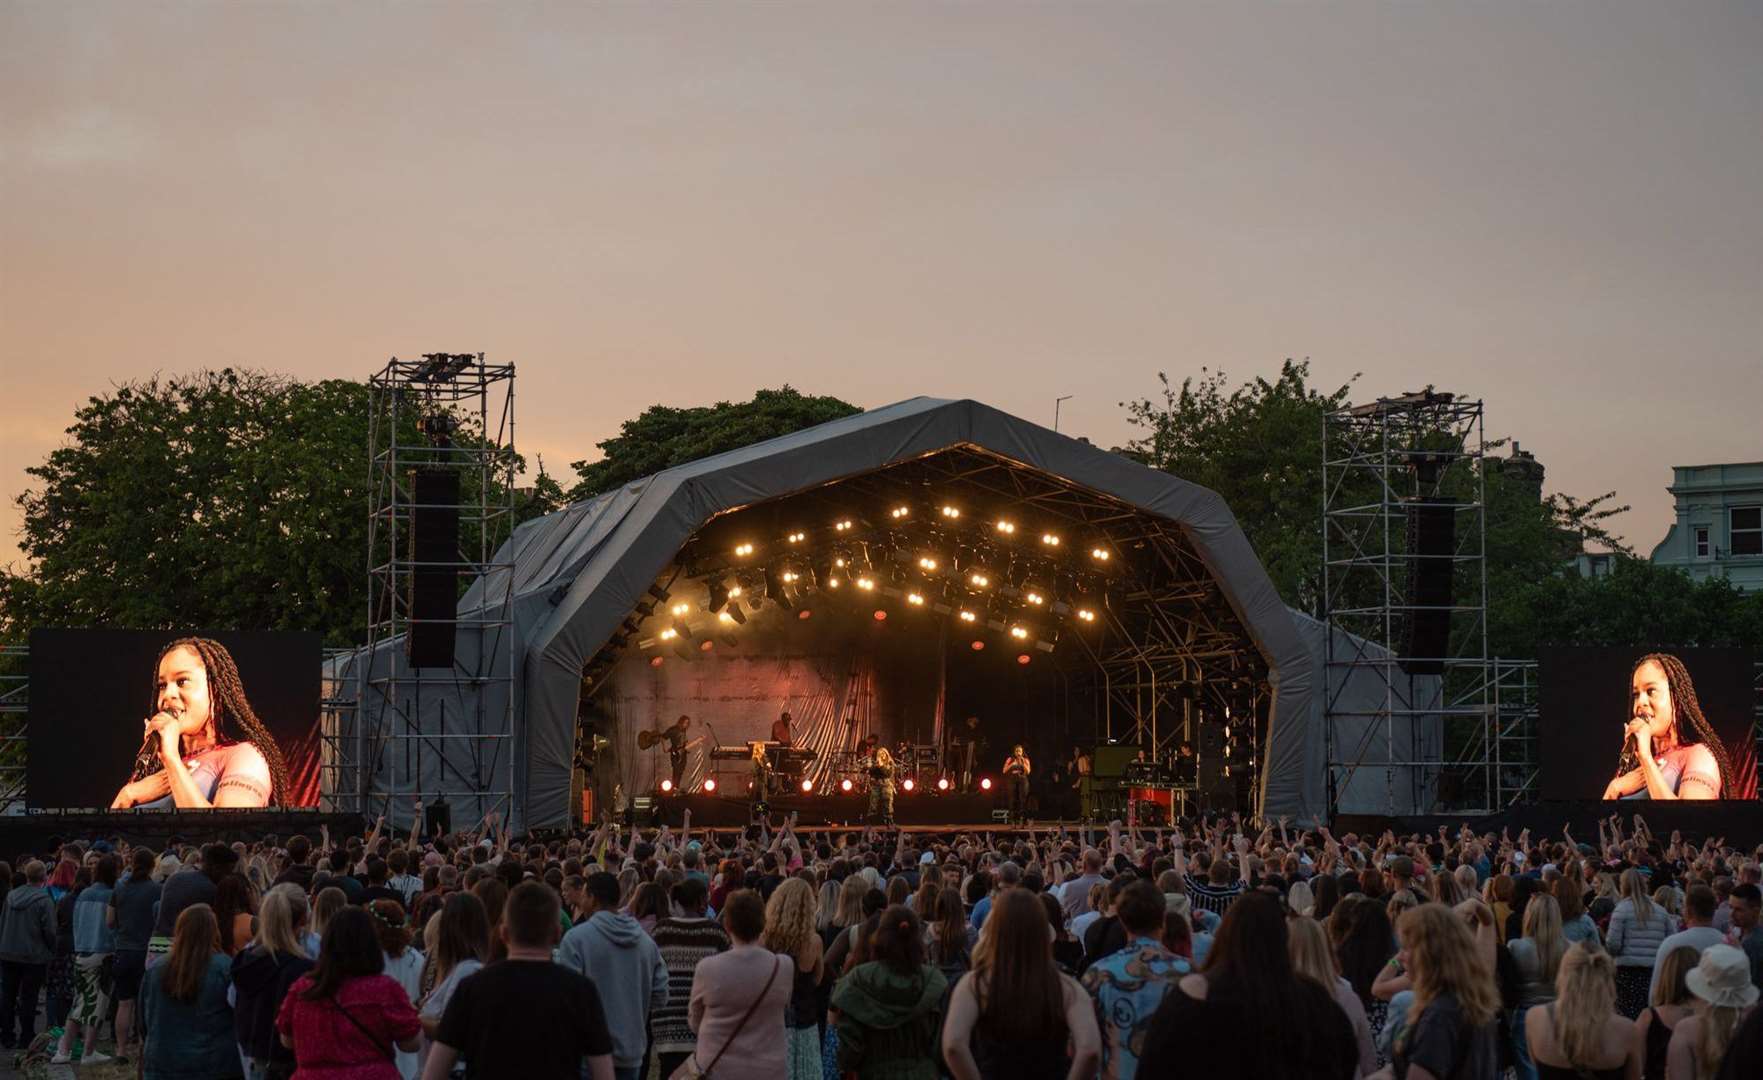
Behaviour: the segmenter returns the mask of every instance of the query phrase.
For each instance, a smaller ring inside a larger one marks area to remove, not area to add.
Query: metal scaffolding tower
[[[1330,412],[1324,419],[1323,504],[1324,618],[1351,636],[1328,634],[1324,678],[1329,811],[1336,814],[1350,784],[1357,804],[1364,805],[1368,778],[1382,778],[1382,813],[1484,812],[1496,806],[1504,787],[1489,762],[1498,742],[1495,682],[1487,653],[1483,403],[1429,390]],[[1361,689],[1372,679],[1382,703],[1350,710],[1343,692],[1351,679]]]
[[[404,810],[416,799],[483,814],[508,811],[516,763],[512,683],[517,670],[511,607],[513,563],[495,561],[514,528],[517,456],[514,449],[513,364],[487,365],[482,354],[433,354],[412,362],[394,358],[370,380],[369,602],[367,645],[353,669],[332,668],[325,695],[325,809],[373,814]],[[452,664],[440,668],[411,653],[437,634]],[[470,611],[460,611],[457,602],[466,584],[479,599]],[[418,597],[429,589],[428,607]]]

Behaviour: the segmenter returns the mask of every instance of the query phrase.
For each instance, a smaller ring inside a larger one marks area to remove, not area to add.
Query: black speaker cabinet
[[[412,487],[413,502],[410,531],[410,559],[415,564],[411,575],[410,624],[406,639],[407,654],[412,668],[453,667],[458,591],[460,473],[449,469],[427,469],[414,472]]]
[[[1417,501],[1409,504],[1406,512],[1407,558],[1406,591],[1408,605],[1429,609],[1407,611],[1399,653],[1405,671],[1412,675],[1443,675],[1443,659],[1448,651],[1454,588],[1455,506],[1445,502]]]

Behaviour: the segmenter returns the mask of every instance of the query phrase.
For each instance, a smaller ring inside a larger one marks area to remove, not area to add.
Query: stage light
[[[1041,543],[1046,546],[1051,547],[1058,547],[1061,543],[1060,537],[1056,534],[1048,532],[1041,535]]]
[[[765,580],[766,598],[776,605],[786,610],[792,610],[793,606],[784,583],[783,572],[775,566],[765,569]]]
[[[744,591],[742,586],[738,584],[729,587],[727,591],[727,596],[732,599],[741,597]]]
[[[703,783],[703,790],[707,793],[714,793],[717,787],[717,781],[713,778],[706,778]]]
[[[738,557],[747,557],[753,554],[754,549],[754,545],[750,543],[743,543],[738,545],[734,549],[734,554]]]
[[[787,535],[786,539],[788,543],[794,544],[798,544],[804,541],[806,537],[805,532],[797,531]]]
[[[915,606],[922,606],[925,602],[925,598],[920,594],[916,592],[909,592],[906,597],[908,603]]]
[[[797,612],[797,616],[799,620],[806,620],[811,618],[813,613],[811,609],[804,608]]]
[[[706,639],[699,644],[700,651],[707,653],[713,650],[714,642],[708,639]]]
[[[727,611],[721,611],[718,617],[720,622],[727,625],[733,625],[736,621],[731,613]]]
[[[937,789],[940,791],[947,791],[950,787],[950,780],[946,777],[940,777],[937,781]]]
[[[977,588],[985,588],[989,586],[990,580],[988,576],[984,573],[974,572],[969,577],[970,584]]]
[[[882,609],[877,609],[873,614],[875,620],[879,622],[887,620],[887,612]]]
[[[1082,621],[1094,623],[1096,616],[1094,611],[1088,608],[1081,607],[1075,610],[1077,617]]]
[[[860,576],[854,580],[856,585],[859,589],[866,591],[872,591],[875,587],[875,582],[873,578],[866,576]]]
[[[890,516],[897,520],[907,518],[910,514],[910,508],[906,506],[898,506],[890,511]]]
[[[747,617],[739,601],[731,599],[722,615],[725,620],[744,626]]]
[[[983,651],[985,647],[985,641],[976,639],[971,644],[972,651]]]
[[[693,635],[690,626],[686,622],[681,619],[675,619],[669,626],[680,638],[691,639]]]
[[[680,603],[672,606],[671,611],[674,616],[684,616],[690,612],[690,605],[685,603]]]
[[[854,785],[852,780],[847,778],[840,781],[840,790],[845,793],[851,793],[854,789]]]
[[[840,587],[841,583],[840,579],[837,577],[829,577],[826,581],[826,587],[830,589],[836,589]]]
[[[1028,665],[1031,661],[1031,656],[1028,654],[1019,654],[1017,661],[1020,665]]]
[[[934,558],[928,557],[921,557],[918,561],[918,566],[923,570],[930,572],[934,572],[938,566],[937,562]]]
[[[854,527],[854,523],[848,519],[842,519],[836,523],[834,527],[836,532],[846,532],[850,530]]]
[[[1102,547],[1092,548],[1090,553],[1093,558],[1100,562],[1107,562],[1111,557],[1110,552]]]
[[[1040,606],[1044,604],[1045,598],[1041,593],[1030,590],[1024,593],[1024,598],[1027,603],[1036,606]]]
[[[808,794],[812,792],[814,785],[812,780],[808,779],[803,779],[800,784],[800,789],[804,794]]]
[[[915,789],[915,781],[909,777],[903,780],[902,785],[903,790],[909,793]]]
[[[1015,626],[1010,629],[1011,636],[1019,640],[1026,640],[1029,636],[1027,629],[1021,626]]]
[[[847,565],[847,559],[841,556],[834,560],[834,565],[839,568],[845,568]]]
[[[651,667],[658,668],[662,666],[664,662],[664,658],[660,656],[655,656],[650,658],[649,663]]]
[[[799,580],[799,575],[793,571],[785,571],[780,575],[782,581],[786,583],[792,583]]]
[[[958,519],[961,515],[960,509],[952,505],[944,505],[940,507],[940,514],[947,519],[953,520]]]
[[[667,627],[660,632],[659,637],[662,641],[671,640],[679,636],[676,630]]]
[[[977,615],[973,612],[969,610],[960,610],[959,617],[963,622],[973,623],[977,621]]]
[[[990,777],[982,777],[979,782],[979,786],[982,791],[990,791],[993,785]]]
[[[663,794],[667,794],[673,792],[673,782],[669,779],[663,779],[660,784],[660,790]]]
[[[1016,531],[1016,525],[1012,522],[1006,519],[1001,519],[996,522],[995,527],[996,531],[1002,534],[1011,535]]]
[[[706,605],[706,610],[713,613],[720,611],[726,604],[730,596],[730,590],[720,578],[707,582],[707,589],[708,597]]]

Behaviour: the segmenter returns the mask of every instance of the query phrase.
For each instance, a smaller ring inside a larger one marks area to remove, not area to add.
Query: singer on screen
[[[143,721],[143,743],[132,780],[118,792],[111,808],[161,808],[264,807],[286,795],[287,775],[279,747],[249,704],[235,662],[224,646],[208,638],[185,638],[172,642],[160,655],[155,669],[154,715]]]
[[[1631,677],[1631,716],[1624,730],[1624,743],[1617,774],[1604,791],[1603,799],[1639,798],[1673,800],[1733,798],[1730,788],[1734,774],[1727,750],[1703,714],[1687,669],[1677,657],[1665,654],[1651,654],[1638,660]]]

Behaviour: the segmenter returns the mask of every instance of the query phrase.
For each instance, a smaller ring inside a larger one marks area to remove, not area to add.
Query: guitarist
[[[676,723],[663,731],[663,736],[668,742],[667,750],[670,760],[674,792],[683,792],[682,783],[691,744],[688,737],[688,732],[691,722],[689,715],[681,714]]]

